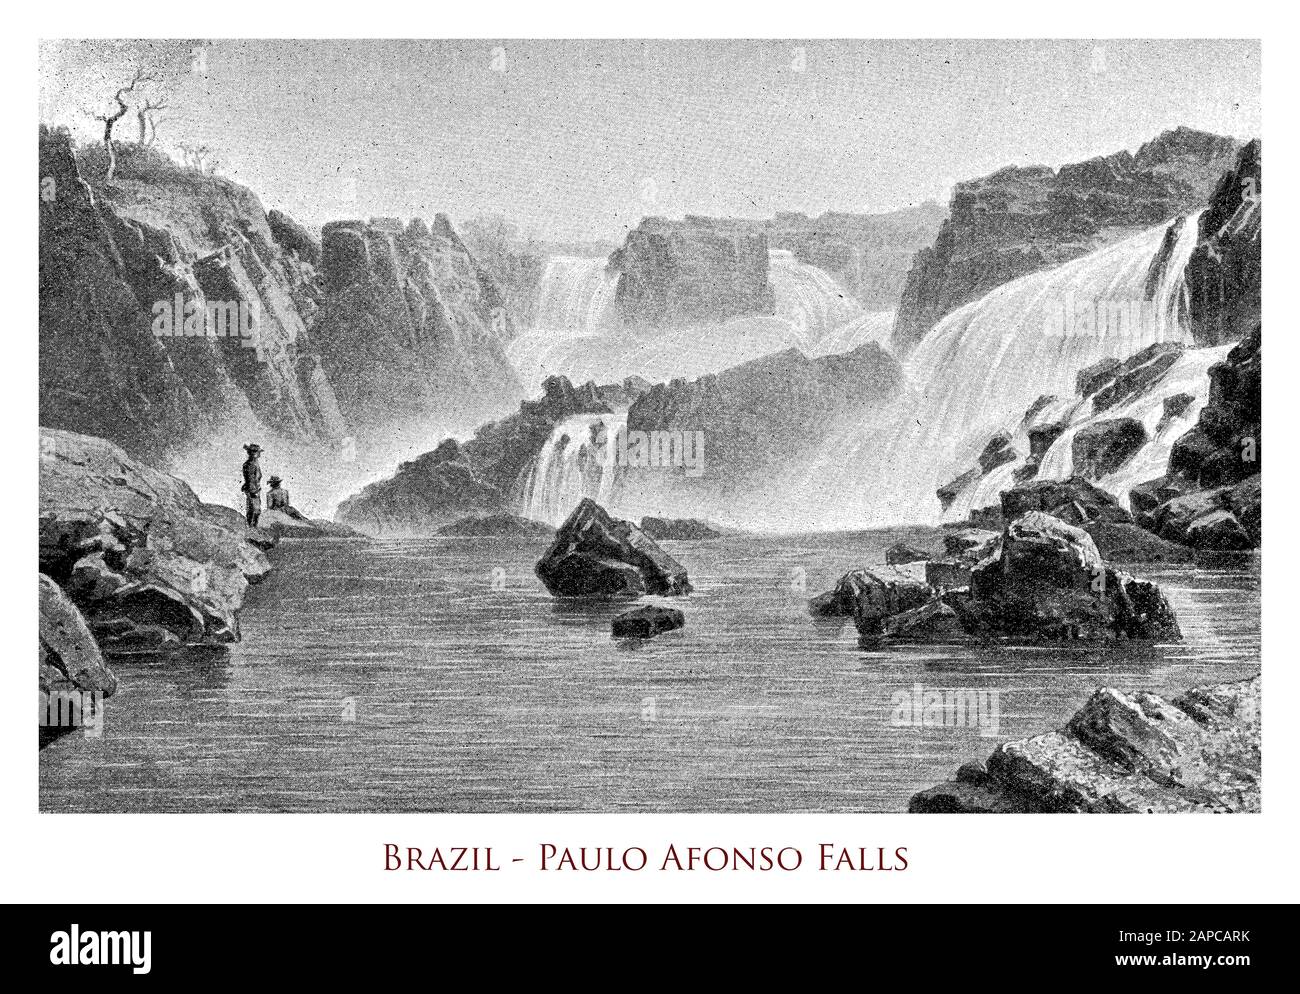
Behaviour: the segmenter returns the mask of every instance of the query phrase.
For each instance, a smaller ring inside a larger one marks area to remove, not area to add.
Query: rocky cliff
[[[1259,812],[1261,803],[1261,761],[1260,676],[1238,682],[1194,688],[1170,701],[1148,692],[1127,693],[1111,688],[1099,688],[1063,729],[998,745],[986,762],[972,761],[960,767],[954,780],[915,794],[908,809],[914,813],[1092,813]]]
[[[122,143],[114,182],[106,188],[93,153],[83,169],[66,130],[41,127],[40,138],[40,424],[109,438],[142,458],[160,462],[222,433],[238,434],[256,426],[287,439],[336,441],[348,433],[329,383],[319,375],[306,330],[320,296],[311,262],[277,242],[256,196],[238,184],[179,167],[151,149]]]
[[[989,176],[960,183],[952,196],[948,215],[933,245],[917,253],[902,293],[892,337],[893,351],[904,356],[945,315],[1018,277],[1072,260],[1141,230],[1201,209],[1227,170],[1233,167],[1239,147],[1236,140],[1180,127],[1143,144],[1134,155],[1126,150],[1054,170],[1047,166],[1008,167]]]
[[[380,445],[395,428],[406,431],[441,420],[470,425],[517,401],[523,395],[503,348],[515,331],[502,293],[472,257],[444,214],[427,224],[418,217],[405,224],[394,219],[330,222],[322,228],[322,302],[311,336],[321,358],[321,366],[360,445]]]
[[[1240,149],[1234,168],[1222,175],[1199,222],[1199,242],[1185,269],[1190,301],[1189,320],[1198,344],[1215,345],[1237,341],[1249,335],[1261,322],[1262,276],[1262,144],[1257,138]]]
[[[772,219],[752,224],[767,235],[770,248],[791,251],[797,261],[815,266],[827,272],[868,311],[890,311],[898,306],[914,254],[933,242],[947,214],[945,207],[933,202],[928,202],[916,207],[876,214],[829,212],[813,218],[797,213],[779,213]]]
[[[611,256],[608,269],[619,274],[615,305],[621,321],[634,326],[671,327],[723,321],[737,317],[774,314],[775,294],[768,277],[768,242],[764,234],[738,230],[728,221],[691,217],[679,222],[653,217],[644,219]]]
[[[515,326],[493,281],[468,252],[445,216],[406,224],[384,219],[327,224],[322,241],[282,211],[265,212],[254,193],[231,181],[178,165],[150,147],[118,142],[115,179],[106,185],[102,145],[74,149],[67,130],[42,127],[40,134],[40,424],[106,438],[137,458],[177,473],[213,499],[235,500],[241,443],[257,439],[277,470],[294,481],[308,508],[327,506],[343,487],[446,432],[463,430],[509,409],[522,395],[503,349]]]

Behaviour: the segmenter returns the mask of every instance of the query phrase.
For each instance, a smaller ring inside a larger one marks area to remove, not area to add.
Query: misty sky
[[[947,196],[952,183],[1012,164],[1060,164],[1129,148],[1179,124],[1247,139],[1260,134],[1260,56],[1254,41],[870,41],[834,42],[342,41],[89,42],[43,42],[40,120],[68,125],[84,140],[99,136],[93,117],[138,60],[168,68],[171,109],[158,130],[163,148],[206,143],[224,159],[226,175],[254,188],[267,208],[278,207],[309,223],[365,215],[502,214],[540,238],[618,240],[645,215],[705,214],[764,217],[778,210],[876,212]],[[118,138],[135,138],[133,115],[119,124]]]

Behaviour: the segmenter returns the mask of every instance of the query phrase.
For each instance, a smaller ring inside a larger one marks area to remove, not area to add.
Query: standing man
[[[242,491],[246,494],[246,519],[249,527],[256,527],[260,516],[261,506],[261,472],[259,459],[262,449],[255,442],[244,446],[248,456],[242,467],[243,479]]]

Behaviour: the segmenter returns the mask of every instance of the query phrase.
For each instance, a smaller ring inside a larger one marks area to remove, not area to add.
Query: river
[[[687,627],[642,644],[612,641],[608,621],[627,605],[574,605],[554,601],[531,572],[547,540],[286,541],[272,553],[276,571],[250,592],[242,616],[243,641],[228,648],[115,661],[121,685],[98,737],[67,734],[40,752],[40,805],[46,811],[548,812],[552,811],[869,812],[905,811],[911,793],[949,778],[961,761],[986,757],[997,741],[1043,732],[1062,724],[1098,685],[1175,694],[1195,684],[1239,679],[1259,671],[1259,558],[1219,557],[1190,566],[1128,567],[1160,584],[1176,609],[1186,640],[1179,644],[1112,649],[909,646],[870,651],[859,648],[852,624],[838,628],[810,620],[805,602],[850,568],[883,561],[882,550],[897,540],[936,545],[936,530],[912,528],[805,536],[730,536],[716,541],[663,543],[688,568],[697,592],[681,600]],[[996,696],[998,728],[900,725],[895,702],[918,687],[926,691],[968,690]]]

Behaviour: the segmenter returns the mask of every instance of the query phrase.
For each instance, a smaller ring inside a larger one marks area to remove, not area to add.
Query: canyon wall
[[[892,337],[893,351],[905,356],[942,317],[1014,279],[1080,257],[1144,229],[1202,209],[1226,170],[1232,168],[1240,145],[1234,139],[1178,127],[1142,145],[1134,155],[1126,150],[1054,170],[1047,166],[1010,166],[988,176],[957,184],[947,217],[933,245],[917,253],[902,293]]]

